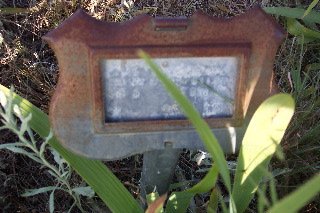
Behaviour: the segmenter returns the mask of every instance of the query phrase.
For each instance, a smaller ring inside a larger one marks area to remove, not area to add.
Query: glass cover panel
[[[105,106],[105,122],[112,122],[151,120],[161,120],[184,119],[185,117],[177,104],[165,90],[160,82],[155,76],[142,59],[107,59],[102,61],[101,65],[103,80]],[[204,118],[220,118],[231,117],[234,112],[234,105],[238,68],[238,58],[234,57],[182,57],[180,58],[153,58],[154,62],[158,64],[163,71],[180,89],[190,100]]]

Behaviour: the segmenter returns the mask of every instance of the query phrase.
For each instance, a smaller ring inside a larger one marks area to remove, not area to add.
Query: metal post
[[[145,198],[147,194],[148,194],[156,190],[160,195],[164,194],[168,191],[170,183],[174,174],[175,169],[178,162],[181,150],[172,148],[172,142],[165,142],[165,150],[160,150],[152,151],[144,153],[143,162],[143,166],[141,178],[141,195]]]

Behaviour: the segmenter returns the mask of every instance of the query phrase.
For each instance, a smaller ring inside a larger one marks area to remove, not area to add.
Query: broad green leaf
[[[287,18],[287,28],[289,33],[295,36],[303,36],[307,39],[320,39],[320,32],[307,28],[300,23],[300,22],[295,19],[289,18]]]
[[[30,189],[26,190],[26,192],[22,194],[21,195],[21,196],[26,197],[33,196],[38,194],[43,193],[54,190],[58,187],[55,186],[51,186],[47,187],[44,187],[36,189]]]
[[[184,191],[178,192],[173,192],[170,196],[167,202],[166,208],[166,212],[170,213],[171,212],[178,212],[185,213],[189,205],[190,201],[192,197],[199,193],[203,193],[207,192],[212,189],[215,185],[218,177],[218,168],[215,163],[206,175],[201,181],[191,188]]]
[[[207,123],[202,119],[199,113],[192,104],[183,94],[179,89],[161,70],[150,58],[145,52],[139,50],[139,56],[144,59],[154,73],[161,82],[165,88],[173,98],[179,105],[181,109],[182,109],[186,116],[191,122],[199,135],[205,146],[208,152],[210,153],[220,172],[225,185],[230,193],[231,191],[231,185],[229,172],[226,160],[225,159],[224,154],[218,142]]]
[[[106,204],[113,212],[143,212],[143,210],[119,180],[101,161],[88,159],[73,153],[64,148],[54,136],[49,142],[49,145],[53,147],[74,169],[92,188],[96,193]],[[23,116],[26,116],[32,113],[32,118],[30,121],[30,127],[44,139],[50,133],[50,126],[48,116],[39,109],[34,106],[28,101],[15,94],[14,95],[14,103],[20,107]],[[0,95],[1,91],[7,96],[9,96],[10,92],[8,88],[0,85]]]
[[[271,213],[281,213],[286,212],[289,210],[292,212],[297,212],[311,200],[314,196],[319,195],[320,189],[320,174],[317,174],[310,180],[304,184],[298,189],[288,195],[273,206],[272,207],[268,212]]]
[[[93,189],[89,186],[85,186],[87,187],[77,187],[72,189],[72,191],[73,191],[78,194],[84,196],[91,198],[93,197],[95,193],[94,193]]]
[[[310,5],[309,5],[302,18],[303,18],[308,15],[317,4],[319,1],[320,0],[313,0]]]
[[[238,158],[238,165],[236,171],[232,195],[238,212],[244,212],[251,200],[260,182],[267,172],[267,167],[271,158],[277,151],[281,140],[289,123],[294,111],[294,100],[289,94],[277,94],[264,101],[255,113],[250,122],[244,137]]]
[[[288,17],[288,18],[301,19],[302,19],[303,16],[303,21],[306,21],[312,23],[320,23],[320,13],[313,10],[307,15],[304,18],[303,15],[305,14],[306,10],[302,8],[298,8],[282,7],[265,7],[263,8],[265,12],[270,14]]]

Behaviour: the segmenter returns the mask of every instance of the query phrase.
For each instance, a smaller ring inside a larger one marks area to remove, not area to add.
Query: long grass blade
[[[287,28],[290,34],[294,35],[295,36],[304,36],[305,38],[314,39],[320,39],[320,32],[315,30],[310,29],[304,26],[298,21],[296,19],[288,18],[287,19]]]
[[[308,7],[303,16],[303,18],[309,14],[312,10],[319,2],[319,0],[313,0],[309,6]]]
[[[229,172],[226,160],[225,159],[224,154],[218,142],[207,123],[202,119],[199,113],[192,104],[182,93],[179,89],[161,70],[150,58],[145,52],[139,51],[138,53],[140,57],[144,59],[154,73],[161,82],[165,88],[173,98],[175,100],[176,100],[180,107],[191,122],[195,128],[203,142],[208,152],[211,154],[214,161],[218,167],[220,173],[228,190],[231,191],[231,185]]]
[[[186,212],[192,197],[199,193],[203,193],[207,192],[212,189],[215,185],[218,177],[219,171],[218,173],[218,168],[215,164],[210,168],[209,172],[206,175],[201,181],[191,188],[181,192],[174,192],[171,194],[167,203],[166,212],[170,213],[171,212],[183,213]]]
[[[290,212],[296,212],[304,206],[315,196],[320,193],[320,174],[317,174],[310,180],[306,183],[301,186],[301,187],[290,194],[274,205],[268,212],[271,213],[281,213],[286,212],[290,209]]]

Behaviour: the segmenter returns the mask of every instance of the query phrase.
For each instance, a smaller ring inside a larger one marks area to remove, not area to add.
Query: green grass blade
[[[318,174],[310,180],[299,188],[281,200],[271,208],[268,212],[271,213],[281,213],[286,212],[290,209],[290,212],[296,212],[304,206],[315,196],[319,194],[320,190],[320,174]]]
[[[16,14],[26,13],[30,13],[32,11],[28,8],[12,8],[6,7],[8,8],[0,8],[0,13],[1,15]]]
[[[308,15],[317,4],[318,2],[319,4],[319,0],[313,0],[309,6],[308,7],[303,16],[303,18]]]
[[[218,177],[219,172],[217,167],[215,163],[210,169],[209,171],[203,179],[198,183],[191,188],[185,191],[192,193],[203,193],[207,192],[214,187]]]
[[[231,191],[231,185],[229,171],[227,165],[227,163],[225,159],[224,154],[218,142],[207,123],[202,119],[198,111],[194,107],[190,101],[185,97],[179,89],[161,70],[150,58],[145,52],[139,50],[139,56],[144,59],[154,73],[161,82],[165,88],[173,98],[178,103],[188,119],[189,119],[195,128],[204,144],[208,152],[211,154],[214,161],[217,165],[220,173],[225,184],[230,193]]]
[[[217,140],[209,127],[206,122],[202,119],[200,115],[189,100],[185,97],[179,89],[161,70],[155,63],[151,61],[150,57],[144,52],[140,51],[139,56],[143,58],[150,67],[151,69],[162,83],[166,89],[170,94],[179,104],[181,108],[185,114],[192,123],[205,145],[206,148],[213,158],[218,167],[222,177],[228,190],[231,190],[231,185],[228,167],[227,168],[227,163],[224,157],[224,154]]]
[[[91,187],[113,212],[143,212],[142,209],[132,196],[118,179],[101,161],[95,160],[91,160],[73,153],[64,148],[54,136],[48,143],[54,148]],[[44,138],[50,133],[50,126],[48,116],[43,112],[28,101],[15,94],[13,102],[19,106],[24,117],[32,113],[32,118],[29,123],[31,128],[43,138]],[[10,93],[9,89],[1,85],[0,86],[0,90],[8,97]]]
[[[320,32],[318,31],[313,30],[308,28],[304,26],[298,21],[296,19],[288,18],[287,19],[287,28],[289,33],[295,36],[304,36],[305,38],[314,39],[320,39]]]
[[[278,94],[269,98],[265,101],[262,104],[257,110],[251,120],[244,137],[238,159],[238,164],[236,172],[232,195],[238,212],[244,212],[251,200],[260,182],[267,172],[268,165],[271,158],[279,149],[279,145],[292,116],[294,111],[294,100],[289,94]]]
[[[170,196],[166,206],[166,212],[170,213],[171,212],[175,212],[182,213],[186,212],[189,205],[192,197],[199,193],[203,193],[207,192],[212,189],[215,185],[219,174],[218,167],[214,164],[206,175],[201,181],[191,188],[181,192],[173,192]]]
[[[320,23],[320,13],[313,10],[307,15],[304,17],[306,10],[302,8],[298,8],[282,7],[265,7],[263,8],[265,12],[270,14],[282,16],[290,18],[300,19],[304,19],[302,20],[305,21],[312,23]]]
[[[207,212],[210,213],[216,213],[218,208],[219,198],[218,192],[216,188],[214,188],[211,193],[210,195],[210,199],[207,207]]]
[[[173,192],[170,196],[167,202],[167,207],[166,205],[165,213],[173,213],[171,212],[178,213],[183,213],[187,212],[187,209],[189,205],[192,198],[195,194],[193,193],[188,192],[184,191],[185,192]]]

